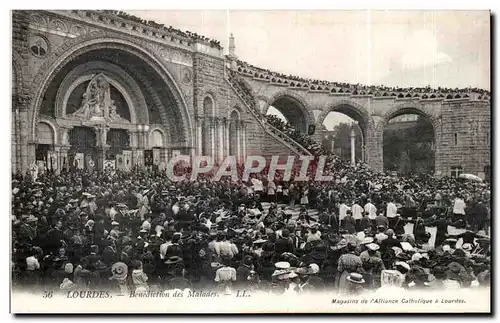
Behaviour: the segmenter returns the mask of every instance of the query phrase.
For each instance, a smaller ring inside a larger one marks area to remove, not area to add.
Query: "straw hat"
[[[470,243],[466,243],[462,245],[461,248],[462,250],[467,251],[471,251],[473,248],[471,244]]]
[[[357,273],[351,273],[346,279],[351,282],[355,284],[364,284],[365,282],[362,275]]]
[[[127,277],[128,269],[127,265],[125,263],[121,262],[118,262],[113,264],[111,270],[113,274],[113,277],[119,279],[123,279]]]
[[[279,262],[275,263],[275,267],[278,269],[289,269],[291,265],[289,264],[291,263],[287,262],[281,261],[283,262]]]
[[[380,249],[380,246],[377,244],[373,243],[369,243],[368,245],[367,243],[367,248],[372,251],[376,251]]]
[[[181,257],[177,256],[175,256],[168,258],[165,262],[165,264],[175,264],[181,262],[183,259]]]

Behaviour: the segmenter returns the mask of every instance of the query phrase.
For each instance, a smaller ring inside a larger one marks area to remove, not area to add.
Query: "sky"
[[[486,11],[458,11],[360,10],[345,11],[335,10],[267,11],[247,10],[211,10],[207,11],[187,10],[127,10],[131,14],[183,30],[187,30],[219,40],[227,53],[229,34],[234,33],[237,57],[251,64],[283,73],[310,78],[351,83],[408,87],[424,86],[457,88],[474,87],[490,90],[490,13]]]

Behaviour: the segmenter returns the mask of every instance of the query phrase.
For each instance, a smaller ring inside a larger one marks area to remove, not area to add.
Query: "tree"
[[[346,161],[350,161],[351,157],[351,129],[355,128],[354,129],[356,137],[355,138],[355,156],[356,160],[360,160],[362,157],[362,144],[360,128],[357,125],[348,123],[339,123],[334,127],[333,131],[334,140],[335,152],[342,160]],[[331,146],[331,141],[329,143]]]
[[[388,125],[384,131],[384,169],[387,171],[397,171],[402,174],[413,173],[434,173],[434,155],[433,146],[434,136],[432,124],[425,118],[419,117],[416,122],[399,122]]]

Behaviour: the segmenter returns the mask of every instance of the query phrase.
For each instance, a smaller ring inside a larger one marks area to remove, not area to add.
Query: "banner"
[[[161,161],[161,150],[156,148],[157,149],[153,149],[153,164],[155,165],[159,165]]]
[[[49,151],[48,154],[48,159],[49,163],[48,164],[48,168],[53,171],[57,171],[58,169],[58,156],[57,152],[53,151]]]
[[[40,174],[44,174],[46,171],[46,166],[45,161],[39,160],[37,161],[38,171],[39,176]]]
[[[124,170],[126,171],[130,171],[132,167],[132,152],[127,150],[123,150],[122,153],[124,161]]]
[[[116,169],[121,171],[125,170],[125,160],[123,155],[121,154],[117,154],[116,157]]]
[[[77,169],[84,169],[84,154],[82,153],[76,153],[74,157],[73,164],[73,166]]]
[[[89,154],[85,156],[85,168],[88,169],[94,169],[95,167],[95,163],[90,154]]]
[[[143,166],[144,164],[144,151],[140,150],[137,150],[137,160],[135,162],[136,165]]]
[[[115,171],[116,169],[116,161],[114,160],[106,160],[104,163],[104,170],[108,170]]]
[[[145,150],[144,153],[144,165],[148,167],[153,165],[153,150]]]

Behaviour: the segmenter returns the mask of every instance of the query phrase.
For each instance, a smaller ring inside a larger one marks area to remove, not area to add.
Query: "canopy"
[[[482,182],[483,180],[479,177],[475,175],[471,174],[460,174],[459,177],[460,178],[469,180],[478,182]]]

